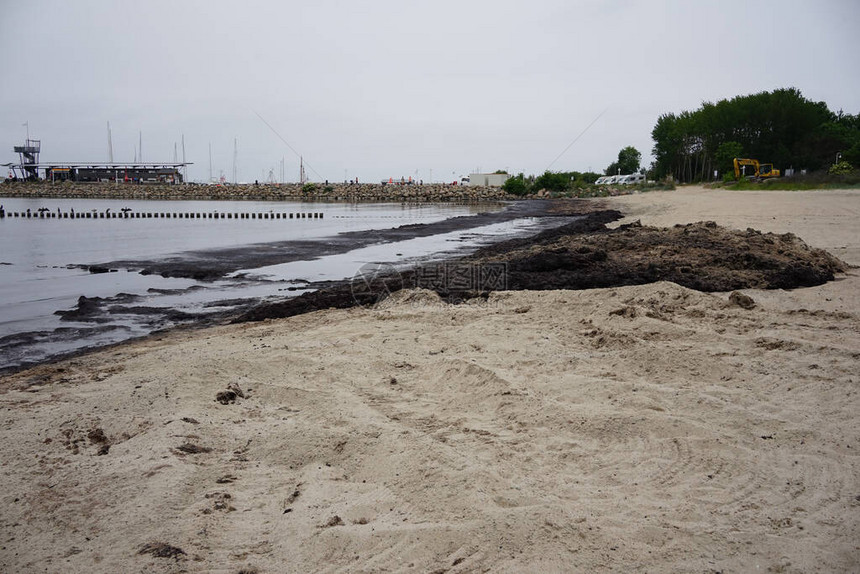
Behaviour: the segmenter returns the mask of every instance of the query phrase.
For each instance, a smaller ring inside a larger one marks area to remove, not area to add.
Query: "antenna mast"
[[[139,162],[143,164],[142,143],[142,129],[139,133],[139,143],[138,150]]]
[[[114,163],[112,140],[111,130],[109,120],[107,123],[107,136],[108,142],[109,162]]]
[[[307,178],[305,170],[303,163],[303,158],[304,157],[300,156],[300,183],[303,184],[307,183]]]

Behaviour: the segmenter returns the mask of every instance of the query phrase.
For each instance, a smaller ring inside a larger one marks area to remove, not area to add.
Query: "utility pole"
[[[183,172],[183,183],[187,183],[187,170],[186,153],[184,137],[184,134],[182,134],[181,139],[182,154]]]

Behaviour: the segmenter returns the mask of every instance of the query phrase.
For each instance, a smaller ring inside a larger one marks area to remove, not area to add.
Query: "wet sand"
[[[431,223],[411,224],[393,228],[343,232],[334,236],[312,240],[296,240],[246,245],[236,248],[215,249],[183,253],[181,257],[152,260],[112,261],[100,265],[105,268],[115,267],[137,269],[146,274],[157,274],[167,277],[183,277],[206,281],[214,280],[241,269],[250,269],[344,253],[376,244],[388,243],[464,230],[531,217],[562,217],[590,209],[588,202],[583,201],[563,202],[551,202],[533,200],[510,203],[499,211],[488,211],[474,215],[454,217]]]
[[[860,357],[860,275],[854,267],[815,287],[706,293],[668,282],[595,289],[496,292],[452,307],[428,291],[403,291],[374,306],[335,310],[160,336],[2,378],[3,481],[0,565],[4,571],[177,572],[389,571],[402,572],[639,571],[853,571],[859,564],[860,431],[857,364]],[[602,205],[626,214],[615,226],[639,221],[646,227],[714,221],[729,230],[789,233],[854,265],[860,264],[857,192],[733,192],[687,189],[608,199]],[[570,254],[583,245],[552,243]],[[594,242],[603,231],[576,240]]]

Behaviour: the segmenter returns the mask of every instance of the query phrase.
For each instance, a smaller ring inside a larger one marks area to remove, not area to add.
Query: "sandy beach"
[[[822,286],[789,290],[742,290],[742,294],[704,293],[667,282],[605,289],[501,292],[454,307],[423,291],[400,292],[374,308],[325,310],[289,318],[165,334],[0,378],[2,491],[0,570],[7,572],[219,572],[223,573],[328,572],[848,572],[860,570],[860,269],[860,195],[857,191],[737,192],[688,187],[599,200],[626,216],[613,225],[635,222],[658,227],[712,220],[721,226],[795,235],[855,267]]]

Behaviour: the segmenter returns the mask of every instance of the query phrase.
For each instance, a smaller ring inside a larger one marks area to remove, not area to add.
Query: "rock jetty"
[[[519,199],[500,188],[441,184],[414,184],[410,185],[388,184],[326,184],[322,183],[304,184],[238,184],[234,185],[178,184],[81,183],[67,182],[58,183],[44,182],[8,182],[0,187],[0,196],[34,198],[131,199],[166,200],[242,200],[273,201],[288,200],[293,201],[378,202],[382,201],[403,202],[471,202]]]

